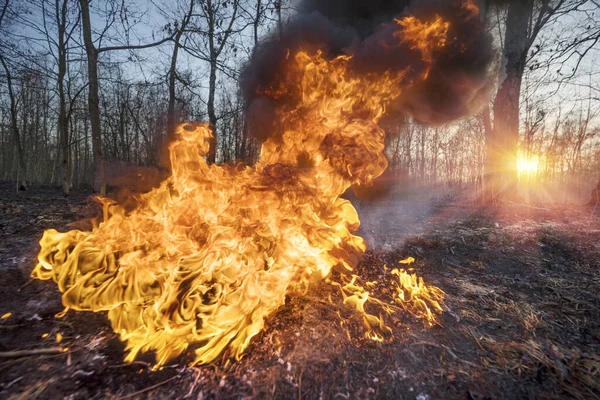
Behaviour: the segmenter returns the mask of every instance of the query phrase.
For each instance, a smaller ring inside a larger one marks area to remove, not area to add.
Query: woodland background
[[[244,118],[245,105],[239,89],[240,72],[262,38],[285,28],[285,22],[295,11],[296,4],[289,0],[175,0],[170,2],[131,0],[0,0],[0,180],[28,183],[51,183],[62,187],[65,195],[73,188],[98,184],[93,180],[100,161],[104,164],[106,182],[118,186],[129,171],[141,171],[144,176],[160,175],[167,165],[165,146],[178,122],[205,120],[214,126],[217,140],[209,161],[254,163],[260,147]],[[511,2],[481,2],[482,12],[496,41],[497,57],[492,73],[496,77],[489,102],[476,114],[446,126],[425,127],[401,116],[388,118],[388,156],[390,163],[387,179],[406,187],[423,186],[468,189],[475,197],[484,194],[487,182],[509,153],[514,158],[517,153],[539,161],[537,173],[518,177],[523,181],[536,181],[534,199],[562,202],[587,202],[600,173],[600,83],[599,79],[600,2],[593,0],[527,0]]]

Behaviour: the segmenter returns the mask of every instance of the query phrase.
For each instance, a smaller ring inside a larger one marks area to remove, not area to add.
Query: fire
[[[396,289],[395,301],[405,310],[413,314],[418,318],[425,319],[429,326],[433,326],[437,321],[435,313],[441,313],[443,310],[441,304],[445,295],[442,290],[433,286],[427,286],[422,278],[418,277],[415,272],[410,273],[404,269],[393,269],[392,274],[397,275],[399,283]]]
[[[480,12],[478,5],[474,3],[474,0],[467,0],[462,3],[461,7],[463,11],[467,14],[466,18],[469,19],[474,18],[478,16]]]
[[[205,124],[185,124],[179,127],[176,140],[169,146],[173,175],[151,192],[138,196],[136,209],[126,209],[110,199],[97,197],[103,211],[91,231],[72,230],[64,233],[47,229],[40,242],[41,249],[33,277],[55,280],[67,310],[106,312],[113,328],[126,343],[127,361],[132,361],[140,352],[155,351],[157,367],[187,350],[194,352],[194,364],[209,363],[226,349],[239,360],[252,338],[263,329],[265,318],[284,304],[286,295],[302,295],[308,287],[329,277],[333,268],[352,272],[367,244],[355,234],[360,224],[356,209],[340,196],[353,184],[367,185],[388,167],[384,152],[384,132],[377,124],[389,102],[403,94],[401,90],[415,83],[408,72],[354,76],[348,67],[352,57],[342,56],[327,61],[320,52],[299,51],[288,58],[286,87],[264,88],[280,97],[293,92],[302,102],[280,108],[281,136],[266,140],[262,146],[260,161],[253,167],[208,165],[204,159],[213,133]],[[357,277],[339,285],[346,304],[352,305],[364,318],[368,338],[383,340],[391,333],[380,316],[370,315],[363,306],[370,301],[387,313],[407,309],[433,324],[443,295],[439,289],[426,286],[423,281],[401,269],[392,271],[398,276],[396,306],[371,297]],[[435,48],[444,47],[448,24],[438,17],[430,23],[407,17],[397,21],[399,34],[420,52],[425,66],[419,79],[426,79]]]
[[[404,269],[392,269],[391,274],[397,276],[395,293],[391,302],[385,302],[371,295],[365,288],[377,285],[377,282],[361,282],[360,276],[352,275],[350,280],[345,283],[330,282],[340,288],[344,304],[353,306],[362,318],[365,329],[365,338],[377,341],[384,341],[392,337],[392,330],[384,322],[383,314],[390,315],[401,311],[405,311],[424,321],[430,327],[439,322],[436,315],[443,311],[442,304],[445,292],[436,287],[426,285],[423,279],[417,276],[412,270],[408,272]],[[368,303],[381,311],[380,315],[371,314],[364,308]],[[407,266],[415,261],[411,256],[398,262]],[[388,270],[386,265],[383,270]]]
[[[408,43],[412,49],[420,51],[422,60],[427,64],[433,63],[433,50],[445,47],[448,39],[447,35],[449,23],[437,14],[432,22],[422,21],[413,16],[409,16],[395,20],[397,25],[402,28],[393,35],[400,40],[400,43]],[[427,67],[422,71],[422,79],[426,79],[429,72]]]

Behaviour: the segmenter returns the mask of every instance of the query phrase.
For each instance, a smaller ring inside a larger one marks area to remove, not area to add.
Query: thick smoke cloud
[[[243,93],[248,105],[248,117],[251,131],[261,139],[276,134],[279,130],[276,114],[277,107],[292,105],[300,100],[300,96],[291,87],[288,94],[279,92],[274,96],[268,89],[285,87],[286,77],[286,66],[290,55],[302,49],[311,53],[320,49],[327,59],[344,54],[352,56],[352,71],[358,74],[406,71],[416,77],[423,72],[424,66],[420,52],[410,47],[408,43],[402,44],[393,34],[399,30],[393,19],[408,14],[413,15],[424,21],[430,21],[437,16],[443,17],[449,24],[447,45],[433,55],[435,60],[426,80],[405,90],[395,103],[388,107],[388,115],[408,114],[419,122],[426,124],[441,124],[472,113],[486,100],[489,86],[488,72],[492,57],[492,42],[482,19],[464,6],[464,0],[415,0],[412,5],[406,0],[360,0],[356,1],[338,0],[304,0],[299,6],[300,11],[283,29],[265,40],[256,50],[241,77]]]
[[[364,1],[331,0],[327,1],[319,0],[304,0],[299,7],[300,12],[306,14],[316,12],[327,18],[335,24],[342,26],[350,26],[355,29],[358,36],[364,39],[374,33],[376,27],[391,21],[393,17],[397,15],[410,5],[410,0],[380,0]]]

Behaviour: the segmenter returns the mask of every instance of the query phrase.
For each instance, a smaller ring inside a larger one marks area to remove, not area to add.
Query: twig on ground
[[[113,365],[108,366],[107,368],[111,369],[116,368],[126,367],[138,365],[139,366],[143,366],[144,368],[149,369],[152,367],[151,364],[141,361],[136,361],[138,360],[130,362],[121,364]]]
[[[12,329],[24,326],[25,325],[0,325],[0,329]]]
[[[3,384],[3,389],[7,389],[11,387],[14,384],[24,379],[24,376],[21,376],[17,378],[4,385]]]
[[[35,279],[31,278],[17,290],[19,291],[17,292],[20,292],[26,287],[33,282],[35,281],[33,280]]]
[[[34,355],[39,355],[56,354],[65,353],[65,349],[61,347],[52,347],[50,348],[31,349],[25,350],[19,350],[0,352],[0,358],[17,358]]]
[[[147,392],[163,385],[179,377],[179,374],[176,375],[166,380],[146,388],[129,394],[121,397],[116,398],[119,400],[127,399],[138,395]]]
[[[457,356],[448,346],[427,341],[420,341],[413,344],[418,345],[426,345],[438,348],[441,348],[445,350],[451,357],[457,361],[473,367],[478,368],[479,367],[475,364],[471,362],[462,359]]]
[[[196,387],[197,383],[198,380],[201,375],[201,373],[199,369],[193,368],[195,371],[194,370],[195,377],[193,382],[189,389],[188,393],[183,397],[185,399],[190,398],[192,395]]]

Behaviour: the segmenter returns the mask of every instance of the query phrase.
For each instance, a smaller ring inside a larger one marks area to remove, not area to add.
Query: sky
[[[597,78],[600,74],[600,46],[596,45],[586,55],[579,67],[575,78],[566,83],[559,84],[560,76],[557,71],[561,70],[562,76],[569,73],[577,61],[576,55],[562,64],[554,63],[551,67],[527,71],[523,87],[524,93],[531,94],[540,108],[544,109],[549,117],[560,107],[579,102],[591,95],[597,104],[600,97],[600,84]],[[158,40],[166,35],[165,27],[168,23],[181,18],[187,5],[186,0],[162,1],[128,0],[126,13],[117,13],[101,42],[97,41],[97,46],[149,43]],[[126,79],[133,81],[148,81],[165,80],[172,51],[172,43],[168,42],[158,47],[132,52],[124,51],[102,53],[101,60],[120,62]],[[590,18],[600,20],[600,14],[595,11],[596,6],[590,1],[580,12],[566,16],[544,28],[533,46],[540,45],[542,50],[535,58],[542,64],[552,56],[555,44],[571,35],[585,30]],[[28,11],[19,17],[23,23],[14,25],[14,33],[22,38],[28,38],[27,44],[39,50],[48,51],[49,47],[45,39],[41,6],[42,0],[26,1]],[[178,66],[180,73],[193,76],[199,88],[194,92],[201,98],[206,98],[207,74],[207,63],[181,51]],[[236,40],[237,52],[230,51],[223,56],[227,66],[233,72],[239,71],[251,53],[253,45],[252,31],[248,26]],[[99,34],[112,20],[106,16],[111,14],[106,1],[93,0],[91,4],[92,24],[98,38]],[[222,90],[235,91],[235,81],[221,73],[219,81]],[[265,36],[276,27],[272,20],[261,31],[261,36]],[[78,50],[71,58],[83,59],[84,55]],[[82,42],[77,31],[74,36],[74,45]],[[75,20],[77,11],[73,9],[68,18]],[[129,26],[129,37],[124,34],[123,26]],[[53,29],[51,19],[46,19],[48,29]],[[286,10],[284,20],[294,11]],[[270,12],[268,17],[275,17]]]

